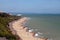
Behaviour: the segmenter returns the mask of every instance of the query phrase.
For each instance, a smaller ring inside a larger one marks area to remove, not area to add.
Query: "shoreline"
[[[35,40],[47,40],[47,38],[38,38],[34,36],[35,34],[35,33],[30,31],[29,33],[28,30],[29,32],[28,28],[23,25],[27,20],[28,22],[28,18],[27,17],[23,17],[23,18],[17,20],[10,23],[9,22],[9,27],[11,30],[13,34],[17,34],[22,40],[32,40],[30,39]]]

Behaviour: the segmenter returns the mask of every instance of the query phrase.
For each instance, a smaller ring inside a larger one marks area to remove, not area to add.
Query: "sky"
[[[0,11],[11,12],[15,12],[28,13],[60,13],[60,0],[0,0]]]

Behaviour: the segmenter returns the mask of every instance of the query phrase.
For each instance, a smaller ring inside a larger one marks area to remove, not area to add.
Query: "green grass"
[[[17,40],[16,35],[13,35],[9,28],[7,27],[8,23],[21,17],[14,16],[10,16],[4,17],[0,16],[0,37],[5,37],[9,40]]]

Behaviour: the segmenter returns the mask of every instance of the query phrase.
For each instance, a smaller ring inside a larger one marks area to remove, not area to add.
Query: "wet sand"
[[[23,25],[27,20],[28,22],[28,18],[27,17],[23,17],[23,18],[17,20],[10,23],[10,29],[11,29],[13,34],[17,34],[22,40],[47,40],[47,38],[38,38],[34,36],[36,34],[33,32],[28,32],[28,28]]]

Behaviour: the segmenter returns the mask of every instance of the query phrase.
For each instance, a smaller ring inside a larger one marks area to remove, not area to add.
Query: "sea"
[[[26,13],[28,14],[22,14],[22,16],[27,17],[31,18],[30,19],[27,23],[27,25],[28,27],[33,29],[37,32],[43,33],[44,35],[43,36],[47,37],[51,40],[60,40],[60,14],[30,14]]]

